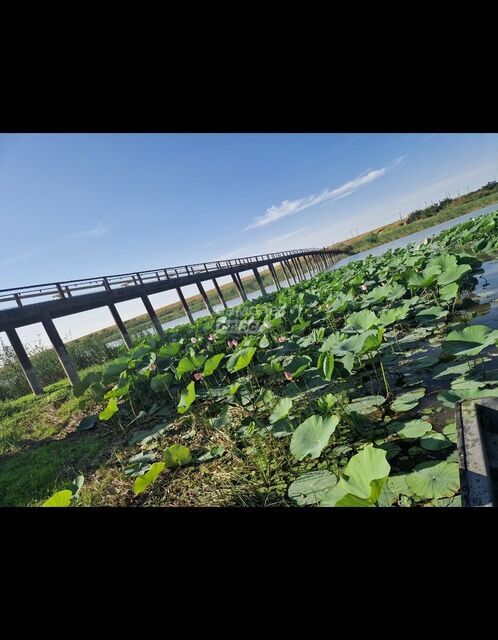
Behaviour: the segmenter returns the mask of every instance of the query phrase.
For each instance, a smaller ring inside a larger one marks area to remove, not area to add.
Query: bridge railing
[[[83,279],[57,282],[7,289],[0,289],[0,310],[14,306],[22,307],[27,304],[44,302],[49,300],[69,298],[96,290],[108,291],[121,287],[140,286],[157,281],[161,282],[204,273],[216,272],[229,268],[251,267],[251,265],[260,262],[282,259],[296,255],[315,253],[324,249],[298,249],[288,251],[254,256],[172,267]]]

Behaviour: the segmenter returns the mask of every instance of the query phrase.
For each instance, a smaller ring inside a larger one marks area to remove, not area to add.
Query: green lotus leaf
[[[443,273],[457,267],[457,256],[447,253],[442,253],[438,255],[431,258],[427,264],[427,266],[438,266]]]
[[[170,468],[174,467],[178,467],[186,465],[190,463],[192,459],[190,451],[188,447],[181,445],[176,444],[165,449],[164,454],[164,459],[166,467]]]
[[[213,356],[209,358],[205,361],[203,370],[202,375],[205,377],[212,375],[214,373],[225,356],[224,352]]]
[[[42,507],[65,507],[70,506],[72,495],[72,491],[68,490],[63,490],[55,493],[47,500],[42,504]]]
[[[295,356],[288,361],[284,363],[284,370],[292,374],[294,378],[298,377],[308,369],[312,361],[309,356]]]
[[[457,435],[456,424],[457,423],[453,422],[447,425],[443,428],[442,432],[448,439],[451,442],[455,444],[457,443]]]
[[[477,399],[487,397],[498,397],[498,389],[480,389],[479,386],[465,389],[452,389],[443,391],[438,394],[437,398],[443,405],[453,409],[456,402],[462,400]]]
[[[105,409],[99,413],[99,420],[104,421],[109,420],[119,409],[116,398],[111,398],[108,403]]]
[[[289,498],[295,502],[300,506],[304,506],[319,503],[327,491],[337,484],[337,477],[332,473],[326,470],[320,470],[306,473],[300,476],[289,486],[288,493]]]
[[[452,442],[443,434],[435,431],[430,431],[420,439],[420,446],[425,449],[431,451],[438,451],[452,446]]]
[[[227,364],[227,370],[232,372],[236,372],[247,367],[252,360],[256,352],[256,347],[248,347],[239,350],[230,358]]]
[[[408,315],[410,309],[409,305],[403,305],[396,307],[382,311],[379,317],[379,323],[384,326],[388,326],[395,323],[405,319]]]
[[[290,446],[290,450],[294,457],[302,461],[308,454],[312,458],[318,458],[323,450],[327,445],[331,436],[339,423],[339,417],[335,415],[325,417],[314,415],[308,418],[297,427],[292,435]]]
[[[443,287],[450,284],[458,281],[467,272],[471,271],[471,267],[467,264],[462,264],[443,271],[438,277],[437,280],[438,285]]]
[[[392,402],[391,407],[392,410],[398,412],[403,412],[408,411],[414,408],[418,404],[420,400],[425,394],[425,388],[420,388],[400,395]]]
[[[379,325],[379,319],[374,312],[367,310],[362,311],[354,312],[348,316],[345,327],[345,331],[353,331],[358,332],[365,331]]]
[[[378,506],[383,507],[389,507],[399,500],[400,496],[405,496],[412,497],[412,492],[406,482],[406,474],[400,474],[402,475],[389,476],[378,498]]]
[[[195,384],[194,380],[187,385],[186,391],[183,391],[177,408],[178,412],[182,414],[186,412],[195,399],[196,397]]]
[[[432,500],[442,498],[447,498],[452,496],[459,490],[460,486],[459,468],[458,464],[445,461],[437,462],[427,461],[416,466],[414,471],[406,476],[406,482],[413,494],[421,499],[428,499]]]
[[[135,495],[139,495],[141,493],[153,483],[166,466],[164,462],[157,462],[152,464],[149,470],[143,475],[136,478],[133,484],[133,490]]]
[[[439,306],[431,306],[417,313],[416,315],[418,318],[431,320],[442,319],[448,315],[448,311]]]
[[[386,399],[385,397],[378,395],[373,396],[365,396],[360,398],[356,398],[352,400],[346,409],[349,412],[353,412],[358,413],[363,415],[367,415],[378,409],[378,407],[385,403]]]
[[[269,418],[269,423],[274,423],[288,416],[289,413],[292,407],[292,400],[289,398],[281,398],[278,402],[274,408]]]
[[[479,354],[482,350],[495,342],[498,338],[498,331],[492,329],[484,325],[469,325],[460,330],[455,330],[450,332],[445,339],[442,344],[443,351],[459,356],[466,355],[470,356]]]
[[[338,293],[332,302],[329,306],[329,311],[336,313],[341,313],[346,310],[353,299],[353,296],[348,294]]]
[[[321,353],[319,357],[317,366],[320,373],[324,378],[325,380],[330,381],[334,370],[334,355],[331,353]]]
[[[442,287],[439,290],[439,295],[440,299],[446,302],[455,299],[458,293],[459,288],[457,283],[453,283]]]
[[[386,451],[371,446],[367,446],[351,458],[336,486],[329,490],[324,496],[321,502],[321,506],[374,506],[377,501],[389,475],[391,467],[386,459]]]
[[[432,425],[424,420],[416,419],[405,422],[399,422],[397,421],[389,423],[389,431],[392,433],[397,433],[402,439],[412,439],[421,437],[432,430]]]
[[[436,282],[438,276],[441,270],[439,266],[435,265],[434,266],[428,267],[419,273],[414,273],[409,277],[408,282],[408,286],[416,289],[421,288],[425,288],[429,287]]]

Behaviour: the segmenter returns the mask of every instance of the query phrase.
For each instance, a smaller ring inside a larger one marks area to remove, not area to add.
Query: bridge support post
[[[303,280],[306,280],[306,275],[305,270],[303,266],[303,261],[302,257],[296,257],[296,260],[298,264],[300,271],[302,275]]]
[[[211,316],[214,314],[214,311],[207,295],[201,282],[199,280],[196,284],[199,291],[208,310]]]
[[[293,266],[291,266],[291,259],[288,259],[286,262],[286,266],[292,278],[294,284],[297,284],[298,282],[297,278],[294,272]]]
[[[263,295],[266,295],[266,290],[263,283],[261,276],[257,268],[253,268],[253,272],[257,282]]]
[[[312,267],[308,258],[308,256],[304,256],[304,259],[309,277],[311,278],[313,275],[313,271]]]
[[[294,268],[294,270],[297,276],[297,282],[301,282],[303,279],[301,273],[300,273],[298,264],[296,258],[292,258],[291,260]]]
[[[125,325],[119,314],[119,313],[116,307],[112,302],[108,306],[111,313],[121,335],[124,342],[128,349],[130,349],[133,347],[133,343]]]
[[[296,261],[303,281],[307,280],[306,279],[304,271],[302,264],[301,258],[300,257],[296,257]]]
[[[247,296],[244,289],[242,282],[242,281],[238,272],[234,272],[233,274],[232,272],[232,278],[235,284],[239,294],[241,298],[244,302],[247,301]]]
[[[156,331],[159,336],[164,336],[164,331],[161,325],[161,323],[147,295],[143,294],[141,297],[143,303]]]
[[[71,383],[73,387],[79,383],[80,379],[77,371],[55,326],[51,317],[47,314],[45,314],[42,319],[42,323],[47,334],[56,352],[57,356],[64,371]]]
[[[289,275],[286,268],[285,261],[281,260],[280,263],[282,270],[282,271],[287,282],[287,286],[290,287],[291,285],[290,278],[289,280]]]
[[[212,281],[215,287],[218,296],[221,303],[226,310],[227,308],[227,304],[224,298],[220,287],[215,277],[214,279],[213,277]]]
[[[190,323],[190,324],[194,324],[194,320],[191,312],[189,308],[186,300],[180,287],[176,287],[176,290],[181,303],[185,313]]]
[[[277,291],[281,289],[281,285],[279,280],[278,279],[273,263],[269,263],[269,269],[274,283]]]
[[[5,329],[6,333],[10,343],[20,363],[27,381],[33,393],[40,396],[43,392],[43,388],[29,358],[15,329]]]

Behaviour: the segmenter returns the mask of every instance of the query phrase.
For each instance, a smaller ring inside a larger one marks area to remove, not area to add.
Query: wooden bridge
[[[155,329],[159,335],[164,335],[163,328],[149,299],[149,295],[169,290],[176,290],[188,320],[193,323],[193,317],[181,288],[188,285],[196,285],[210,314],[214,312],[203,285],[205,281],[211,280],[222,305],[228,308],[216,278],[231,276],[242,300],[246,301],[247,297],[240,273],[249,270],[253,273],[262,293],[267,294],[259,271],[262,267],[269,270],[277,290],[282,288],[274,265],[279,263],[289,286],[330,267],[343,255],[330,249],[307,249],[260,255],[250,257],[93,278],[52,283],[0,290],[0,331],[5,331],[20,363],[32,391],[36,394],[43,394],[43,388],[16,330],[19,327],[41,322],[54,348],[63,369],[73,386],[79,382],[78,373],[54,324],[53,319],[105,306],[109,309],[127,347],[133,347],[132,341],[115,305],[121,302],[141,298]]]

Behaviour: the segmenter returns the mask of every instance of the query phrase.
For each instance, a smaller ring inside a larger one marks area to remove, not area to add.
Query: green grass
[[[18,399],[0,402],[0,506],[28,506],[45,499],[54,491],[65,488],[79,473],[85,473],[94,468],[99,459],[97,454],[121,435],[115,432],[102,430],[97,433],[75,433],[79,421],[94,407],[91,398],[79,399],[74,397],[69,381],[63,380],[49,386],[43,396],[26,395]]]
[[[29,506],[44,500],[53,492],[66,488],[77,475],[81,474],[86,475],[97,463],[99,452],[106,447],[106,441],[110,438],[100,434],[71,434],[60,440],[46,438],[32,446],[2,460],[0,467],[0,505],[5,506]]]

